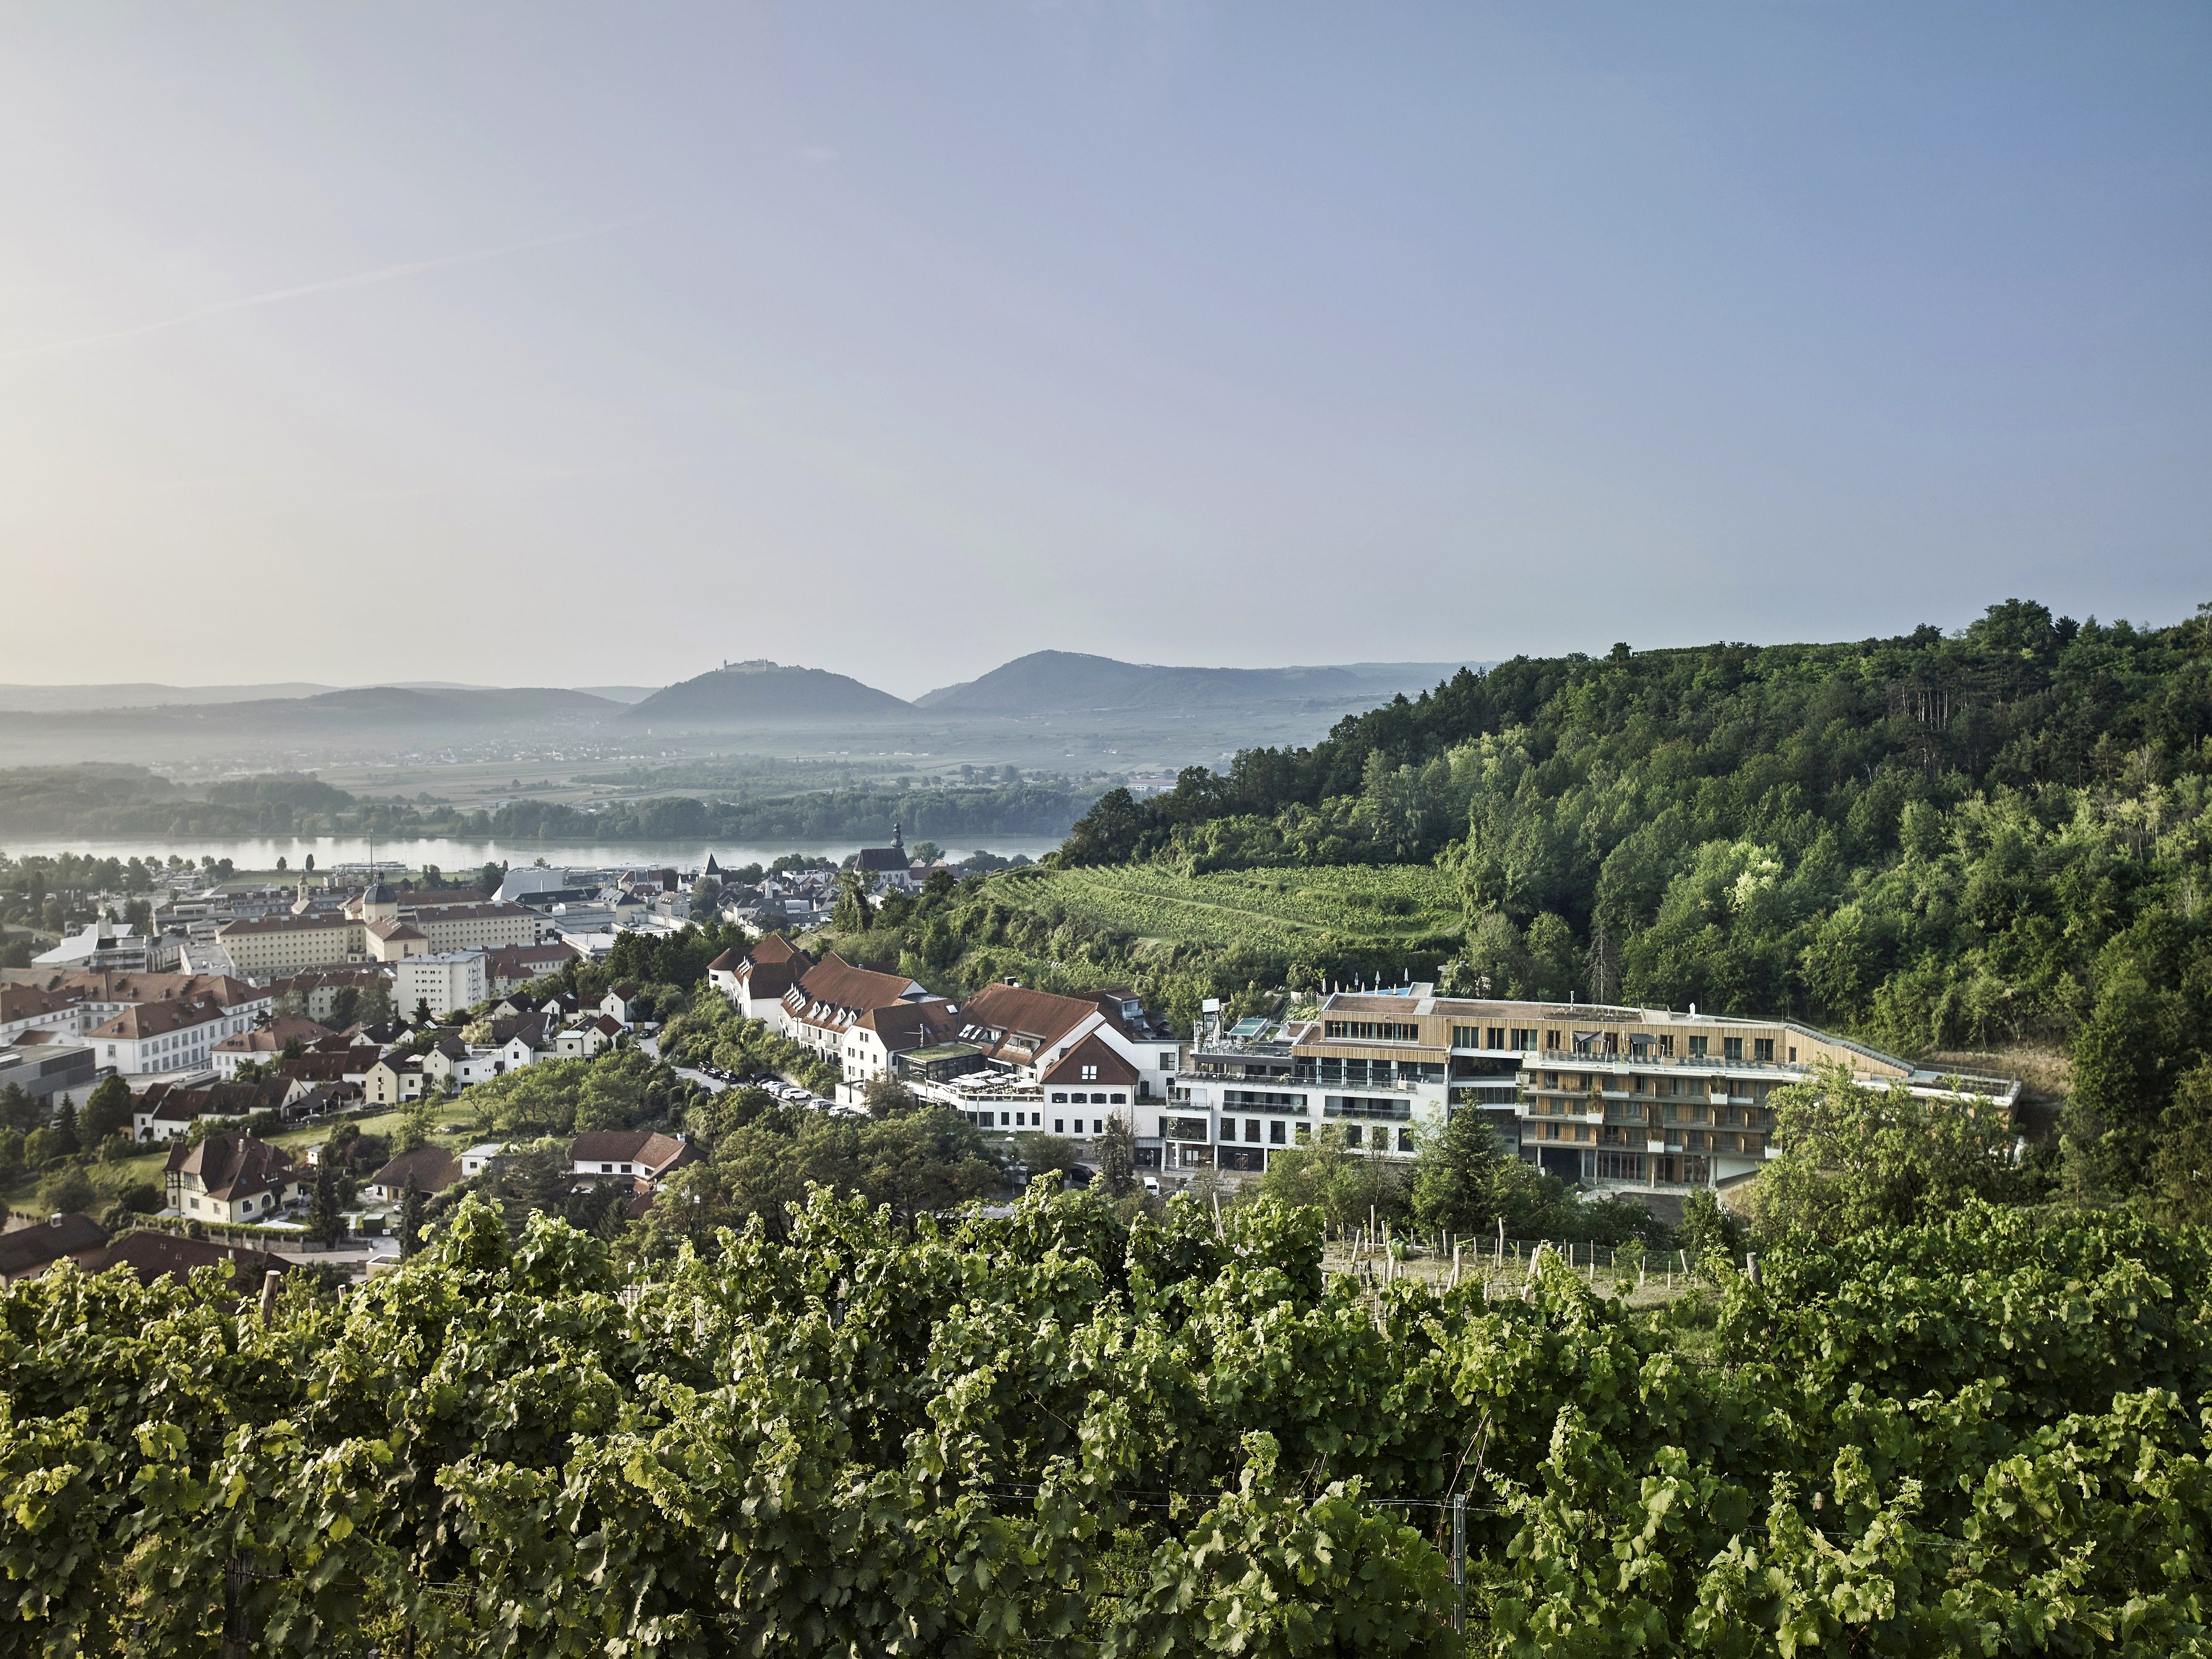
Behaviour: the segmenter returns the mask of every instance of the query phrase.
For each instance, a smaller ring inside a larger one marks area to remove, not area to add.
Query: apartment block
[[[2019,1092],[2015,1080],[1943,1074],[1787,1018],[1723,1017],[1660,1009],[1443,998],[1419,984],[1396,993],[1339,993],[1325,999],[1314,1018],[1281,1024],[1252,1019],[1225,1031],[1202,1023],[1158,1121],[1155,1157],[1168,1173],[1204,1167],[1259,1173],[1277,1149],[1297,1146],[1327,1127],[1369,1154],[1395,1160],[1415,1157],[1421,1132],[1462,1111],[1479,1111],[1522,1160],[1590,1188],[1669,1194],[1730,1184],[1754,1172],[1774,1153],[1772,1091],[1809,1076],[1816,1063],[1838,1062],[1869,1085],[1900,1085],[1925,1097],[1987,1099],[2008,1109]]]

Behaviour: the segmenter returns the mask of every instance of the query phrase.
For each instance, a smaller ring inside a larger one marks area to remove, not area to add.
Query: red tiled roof
[[[184,1279],[194,1269],[228,1261],[234,1269],[233,1285],[241,1294],[256,1293],[264,1274],[268,1271],[289,1272],[293,1264],[276,1255],[154,1229],[143,1229],[125,1233],[81,1261],[85,1272],[97,1273],[118,1267],[126,1267],[149,1286],[165,1274]]]
[[[992,984],[975,993],[962,1004],[962,1024],[991,1028],[1004,1034],[992,1046],[1018,1048],[1034,1054],[1049,1048],[1079,1024],[1103,1011],[1090,1000],[1003,984]]]
[[[898,1052],[925,1046],[953,1034],[960,1021],[951,1002],[937,999],[926,1001],[910,1001],[871,1009],[853,1023],[855,1027],[873,1031],[889,1051]]]
[[[58,1224],[50,1221],[0,1234],[0,1279],[13,1279],[28,1274],[63,1257],[97,1249],[107,1242],[107,1231],[85,1214],[71,1213],[61,1215]]]
[[[272,1018],[268,1025],[228,1037],[216,1046],[218,1053],[274,1053],[282,1051],[286,1042],[296,1039],[307,1047],[336,1034],[328,1028],[301,1016],[281,1015]]]
[[[695,1161],[702,1155],[689,1143],[659,1131],[641,1130],[589,1132],[575,1136],[569,1148],[572,1164],[630,1163],[641,1167],[648,1175],[656,1176],[678,1164]]]
[[[236,920],[224,924],[216,930],[217,937],[344,930],[358,925],[340,913],[309,913],[295,915],[286,912],[258,918]]]
[[[247,1135],[211,1135],[191,1146],[179,1145],[171,1152],[165,1166],[166,1174],[196,1176],[210,1195],[224,1200],[277,1188],[297,1177],[284,1151]]]
[[[1040,1073],[1040,1082],[1054,1085],[1087,1085],[1131,1087],[1138,1081],[1139,1073],[1130,1063],[1093,1031],[1077,1042],[1066,1055]],[[1085,1078],[1082,1070],[1086,1065],[1096,1067],[1096,1077]]]
[[[367,1183],[389,1189],[405,1189],[411,1176],[415,1185],[426,1194],[440,1192],[459,1182],[462,1176],[459,1162],[449,1150],[430,1145],[396,1156],[374,1175]]]
[[[91,1037],[140,1040],[167,1035],[228,1017],[228,1011],[211,1000],[193,999],[141,1003],[127,1008],[94,1029]]]
[[[831,1012],[828,1024],[845,1024],[869,1009],[894,1006],[905,999],[916,983],[905,976],[848,964],[834,952],[827,952],[785,996],[785,1005],[801,1013],[818,1004]]]

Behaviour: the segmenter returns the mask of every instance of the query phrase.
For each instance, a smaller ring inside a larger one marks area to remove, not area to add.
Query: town
[[[996,1142],[1018,1172],[1021,1146],[1046,1135],[1066,1150],[1069,1180],[1093,1181],[1115,1144],[1147,1193],[1255,1186],[1282,1152],[1310,1148],[1317,1133],[1383,1166],[1408,1167],[1456,1114],[1480,1120],[1509,1156],[1582,1192],[1641,1200],[1661,1224],[1680,1221],[1686,1195],[1741,1186],[1775,1153],[1772,1093],[1827,1065],[1923,1099],[1966,1103],[2009,1119],[2020,1082],[1921,1066],[1790,1019],[1440,994],[1433,982],[1324,988],[1232,1020],[1215,998],[1178,1029],[1127,987],[1069,995],[999,980],[951,994],[808,941],[849,894],[868,903],[947,888],[962,872],[930,846],[908,851],[895,826],[891,846],[779,867],[490,868],[475,886],[422,885],[395,865],[302,872],[290,888],[210,879],[206,868],[153,871],[126,891],[78,895],[96,915],[27,966],[0,970],[0,1086],[21,1103],[26,1147],[54,1149],[65,1116],[80,1158],[166,1146],[160,1206],[140,1218],[17,1214],[0,1252],[16,1277],[61,1259],[108,1261],[114,1226],[167,1229],[154,1261],[216,1260],[204,1228],[252,1224],[259,1257],[345,1262],[357,1277],[398,1261],[413,1202],[455,1196],[519,1157],[521,1141],[411,1146],[345,1183],[336,1222],[315,1217],[319,1145],[298,1158],[255,1134],[381,1120],[541,1064],[636,1047],[658,1059],[662,1020],[628,981],[586,1000],[561,983],[569,965],[605,960],[622,939],[667,939],[716,927],[739,939],[707,963],[704,979],[738,1018],[818,1062],[819,1093],[791,1073],[677,1064],[676,1073],[703,1095],[749,1085],[819,1113],[864,1117],[885,1085],[916,1105],[943,1108]],[[669,1178],[701,1158],[678,1115],[665,1125],[574,1133],[559,1151],[574,1194],[619,1187],[628,1215],[642,1219]],[[110,1079],[129,1091],[129,1109],[102,1113],[88,1143],[94,1098]]]

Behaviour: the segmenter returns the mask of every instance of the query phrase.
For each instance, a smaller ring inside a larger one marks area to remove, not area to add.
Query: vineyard
[[[1352,866],[1210,873],[1194,877],[1155,866],[1069,869],[1008,885],[1023,903],[1048,914],[1058,912],[1148,944],[1165,943],[1309,956],[1336,948],[1412,946],[1438,940],[1452,949],[1461,924],[1461,896],[1454,882],[1431,866]]]
[[[26,1650],[99,1655],[1097,1655],[2023,1654],[2211,1655],[2212,1259],[2203,1237],[2106,1216],[2061,1221],[1969,1205],[1944,1224],[1771,1249],[1755,1277],[1711,1257],[1663,1308],[1632,1307],[1553,1255],[1455,1288],[1324,1274],[1318,1218],[1262,1200],[1216,1214],[1179,1199],[1160,1221],[1038,1189],[1008,1218],[908,1228],[818,1194],[780,1243],[757,1230],[632,1279],[602,1242],[541,1216],[519,1235],[471,1201],[400,1271],[340,1298],[295,1282],[267,1310],[206,1269],[188,1288],[58,1271],[0,1291],[0,1585]]]

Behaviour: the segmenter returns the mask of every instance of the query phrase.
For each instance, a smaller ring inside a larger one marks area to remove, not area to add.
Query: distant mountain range
[[[826,671],[764,662],[749,662],[709,672],[655,693],[621,712],[625,721],[667,728],[810,723],[911,717],[914,705],[850,678]]]
[[[1206,717],[1223,727],[1225,742],[1285,715],[1311,724],[1432,687],[1461,668],[1458,663],[1372,663],[1248,670],[1145,665],[1081,653],[1043,650],[1013,660],[970,682],[941,688],[910,702],[842,673],[763,661],[731,664],[664,688],[497,688],[428,683],[335,689],[305,684],[185,688],[154,683],[0,689],[0,765],[97,760],[172,763],[181,756],[256,753],[295,766],[302,754],[397,750],[492,741],[630,742],[635,734],[762,731],[795,727],[876,729],[1045,718]]]
[[[156,683],[60,685],[0,684],[0,713],[78,713],[114,709],[137,709],[185,705],[232,704],[312,699],[348,689],[315,683],[288,682],[258,684],[183,686]],[[575,687],[581,694],[622,704],[634,703],[653,695],[657,688],[633,686]],[[451,682],[398,682],[386,689],[438,691],[498,690]]]
[[[0,726],[34,725],[42,731],[189,732],[216,731],[246,736],[349,736],[357,732],[514,725],[611,717],[624,706],[609,699],[565,689],[496,689],[407,687],[393,685],[319,691],[305,696],[277,696],[227,702],[195,702],[0,714]]]
[[[939,714],[1016,714],[1035,713],[1085,713],[1203,707],[1211,709],[1261,707],[1290,702],[1351,702],[1430,689],[1458,671],[1462,663],[1379,663],[1258,669],[1187,667],[1132,664],[1104,657],[1047,650],[1021,657],[970,682],[932,690],[915,700],[915,707]]]

